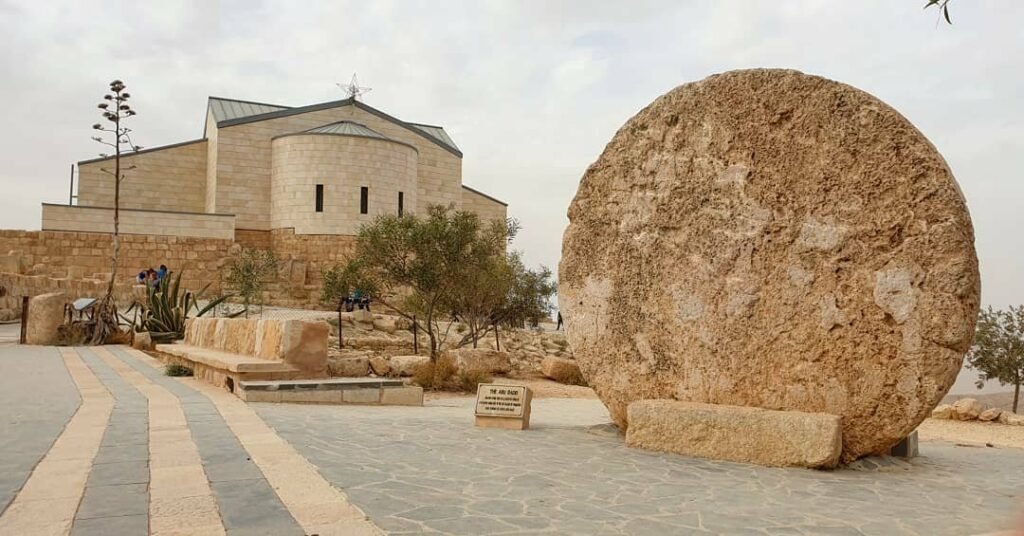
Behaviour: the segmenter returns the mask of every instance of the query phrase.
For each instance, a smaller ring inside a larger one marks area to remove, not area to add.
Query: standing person
[[[158,271],[157,272],[157,280],[159,281],[163,279],[167,275],[168,271],[167,267],[165,265],[161,264]]]
[[[563,319],[561,314],[560,311],[557,314],[557,323],[556,330],[561,330],[563,326]]]
[[[141,285],[145,284],[146,282],[146,278],[147,274],[145,270],[143,270],[138,273],[136,277],[136,284]]]

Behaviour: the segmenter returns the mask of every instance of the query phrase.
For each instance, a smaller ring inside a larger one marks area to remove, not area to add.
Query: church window
[[[315,212],[323,212],[324,188],[323,184],[317,184],[315,190]]]
[[[360,214],[368,214],[368,187],[363,186],[365,187],[361,187],[360,194]]]
[[[398,194],[398,216],[402,218],[404,211],[404,192],[399,191]]]

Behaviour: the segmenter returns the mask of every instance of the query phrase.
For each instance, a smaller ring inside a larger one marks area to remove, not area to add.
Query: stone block
[[[295,320],[282,321],[281,331],[281,359],[304,373],[316,376],[324,376],[327,371],[327,349],[330,326],[325,322],[311,322]]]
[[[374,318],[373,314],[369,311],[364,309],[358,309],[358,308],[352,311],[352,317],[353,321],[360,324],[372,326],[374,323]]]
[[[915,430],[905,438],[891,448],[889,454],[892,456],[907,458],[917,457],[919,454],[919,445],[918,432]]]
[[[274,360],[281,359],[281,344],[282,326],[281,321],[275,320],[259,320],[257,327],[254,355],[259,358]]]
[[[368,359],[372,372],[379,376],[385,376],[389,374],[391,370],[388,358],[383,356],[370,356]]]
[[[841,417],[831,414],[768,410],[759,408],[696,403],[668,400],[640,400],[628,406],[626,442],[628,446],[703,458],[758,464],[768,466],[793,466],[815,468],[835,467],[839,461],[842,448]]]
[[[1009,411],[1003,411],[997,419],[997,422],[1007,425],[1013,425],[1020,426],[1024,425],[1024,415],[1017,414]]]
[[[529,423],[522,419],[516,419],[501,417],[479,416],[475,416],[474,426],[488,428],[496,428],[516,430],[525,430],[529,428]]]
[[[64,307],[69,301],[65,293],[51,293],[32,297],[29,302],[29,307],[26,330],[26,343],[32,345],[54,345],[57,341],[57,330],[63,324],[64,316]]]
[[[153,350],[153,342],[149,332],[138,332],[134,334],[132,342],[132,347],[139,350]]]
[[[355,389],[346,389],[339,391],[334,391],[342,394],[341,399],[343,403],[354,404],[379,404],[381,401],[381,388],[357,388]]]
[[[543,375],[555,381],[566,384],[571,384],[575,385],[584,383],[582,375],[578,365],[574,360],[553,356],[546,356],[541,363],[541,371]]]
[[[978,420],[987,422],[996,421],[1004,410],[997,408],[989,408],[984,411],[979,415]]]
[[[938,419],[953,419],[953,406],[950,404],[943,404],[936,407],[930,414],[931,418]]]
[[[342,391],[331,390],[297,389],[279,390],[281,402],[288,403],[308,403],[331,404],[339,404],[342,400]]]
[[[22,256],[17,254],[12,253],[7,255],[0,255],[0,272],[6,273],[19,274],[23,273],[23,265]]]
[[[373,325],[375,330],[383,331],[390,334],[394,334],[397,330],[396,324],[394,318],[388,317],[382,317],[380,318],[374,318]]]
[[[252,390],[238,389],[237,391],[240,398],[247,402],[268,402],[277,403],[282,401],[281,391],[275,390]]]
[[[383,387],[381,391],[381,397],[380,404],[385,405],[416,406],[423,406],[424,392],[422,387],[414,386],[404,386],[402,387]]]
[[[953,412],[952,417],[957,420],[964,421],[977,420],[984,409],[981,403],[975,399],[971,398],[965,398],[955,401],[951,408]]]
[[[412,376],[418,368],[431,362],[429,356],[411,355],[406,355],[402,356],[391,356],[389,360],[390,373],[394,376]]]
[[[463,371],[474,371],[483,372],[489,374],[503,374],[511,371],[511,362],[509,354],[505,352],[484,348],[466,348],[448,352],[453,359],[458,370]]]
[[[368,358],[364,356],[356,357],[336,357],[328,359],[328,372],[330,376],[351,377],[360,377],[367,376],[370,366],[370,362]]]
[[[251,356],[255,356],[256,338],[260,320],[256,319],[224,319],[221,324],[221,331],[220,335],[222,338],[217,346],[227,352]]]

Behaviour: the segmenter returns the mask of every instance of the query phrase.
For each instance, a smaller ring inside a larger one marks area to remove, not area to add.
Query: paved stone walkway
[[[20,347],[0,348],[3,355],[3,364],[0,368],[0,465],[0,511],[4,510],[24,484],[32,470],[48,451],[79,406],[80,398],[74,383],[66,370],[59,352],[54,348],[39,349]]]
[[[154,359],[125,347],[60,349],[33,347],[0,347],[0,387],[6,387],[0,399],[10,411],[5,417],[0,457],[6,464],[0,492],[0,535],[54,534],[79,536],[186,535],[320,535],[378,535],[383,533],[243,403],[231,394],[193,380],[168,378]]]
[[[1024,503],[1024,450],[967,448],[941,443],[926,443],[920,448],[925,456],[892,471],[819,471],[764,468],[740,464],[712,462],[629,449],[604,426],[608,415],[598,401],[553,399],[534,400],[533,429],[523,432],[473,428],[471,399],[449,399],[424,408],[344,407],[254,404],[259,414],[381,527],[393,534],[616,534],[658,535],[715,534],[786,535],[969,535],[1007,529]]]

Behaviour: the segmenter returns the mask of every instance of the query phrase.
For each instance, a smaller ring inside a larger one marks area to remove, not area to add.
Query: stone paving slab
[[[1024,471],[1007,470],[1024,466],[1024,451],[1016,449],[973,449],[942,443],[922,443],[922,456],[902,470],[879,471],[776,469],[648,452],[625,447],[621,437],[606,432],[607,414],[597,400],[535,399],[531,431],[512,431],[474,428],[472,424],[472,399],[442,399],[425,408],[342,407],[254,404],[258,414],[390,534],[612,534],[616,535],[743,534],[820,534],[960,536],[1008,529],[1024,506]]]
[[[4,511],[19,489],[23,486],[32,470],[43,457],[63,430],[81,403],[76,387],[63,363],[60,353],[54,348],[27,346],[0,346],[0,433],[0,512]]]

